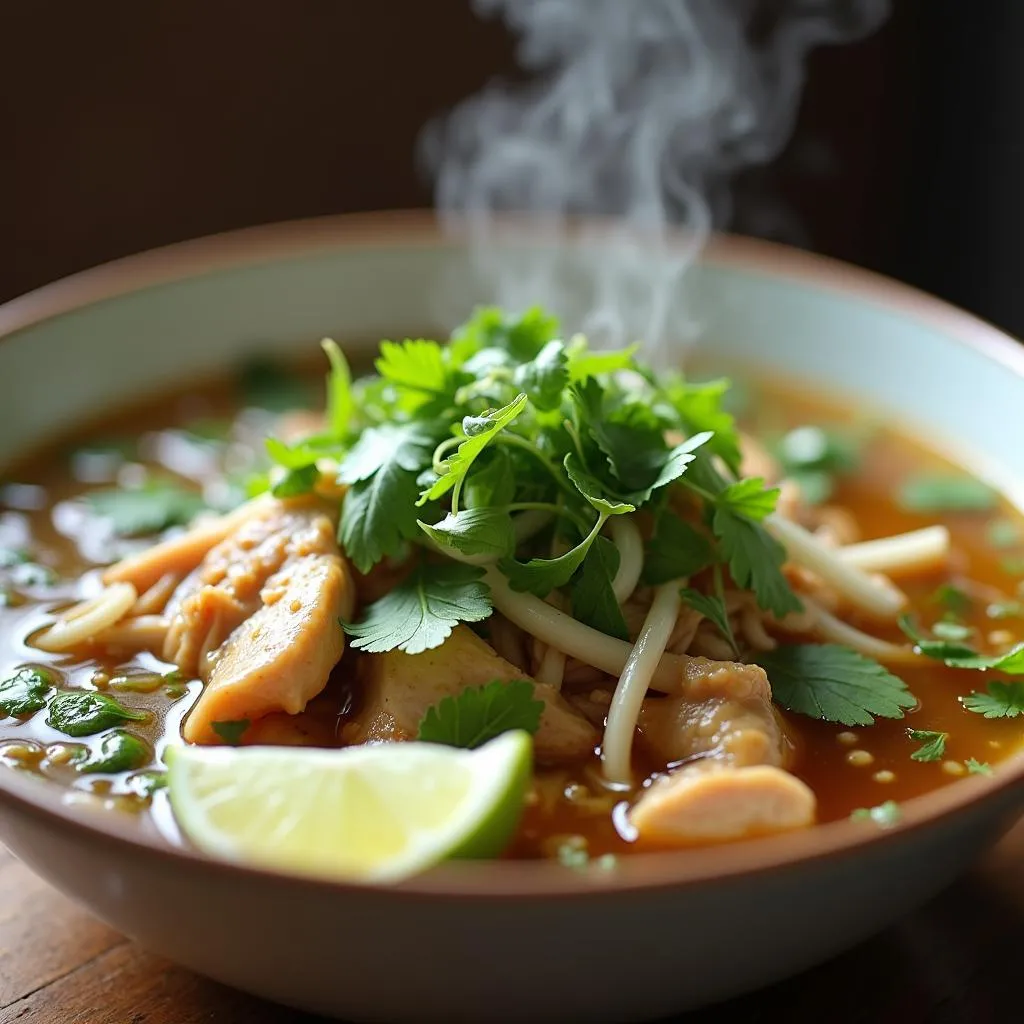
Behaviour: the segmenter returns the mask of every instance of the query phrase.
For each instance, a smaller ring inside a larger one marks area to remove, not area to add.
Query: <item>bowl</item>
[[[835,822],[805,832],[711,849],[625,858],[614,872],[574,871],[552,863],[453,863],[391,888],[328,884],[229,865],[174,847],[133,819],[72,806],[58,788],[14,772],[0,772],[0,838],[36,872],[120,931],[203,975],[284,1004],[355,1021],[638,1021],[698,1007],[766,985],[835,955],[896,920],[944,887],[1024,812],[1024,754],[1017,754],[991,777],[973,776],[905,804],[901,823],[885,831],[862,822]],[[3,388],[0,464],[104,409],[225,369],[253,346],[285,351],[329,335],[351,342],[445,330],[474,304],[494,298],[473,271],[466,239],[442,235],[429,215],[397,214],[333,218],[253,229],[172,247],[104,266],[32,293],[0,309],[0,378]],[[701,339],[714,339],[715,353],[878,408],[932,438],[1023,505],[1024,449],[1005,425],[1024,404],[1024,350],[993,328],[922,294],[851,267],[763,242],[720,237],[689,279]],[[505,251],[499,237],[488,259],[556,259],[570,281],[579,250],[517,235]],[[566,285],[566,308],[580,298]]]

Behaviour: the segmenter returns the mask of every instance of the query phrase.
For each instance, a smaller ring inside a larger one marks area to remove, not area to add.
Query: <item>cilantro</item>
[[[639,346],[633,345],[621,350],[594,352],[588,351],[585,338],[577,336],[570,341],[567,351],[567,369],[570,383],[578,383],[592,377],[635,368],[634,356]]]
[[[95,734],[127,720],[145,721],[148,713],[128,708],[113,698],[101,693],[82,691],[60,693],[51,700],[46,721],[47,725],[72,737],[80,737]]]
[[[521,730],[534,734],[538,729],[544,708],[544,702],[534,698],[534,685],[526,680],[501,681],[495,680],[483,686],[467,688],[455,696],[449,696],[428,708],[419,725],[417,740],[468,749],[474,749],[508,731]]]
[[[902,812],[899,804],[892,800],[888,800],[881,804],[870,808],[859,808],[850,813],[851,820],[858,821],[869,821],[875,824],[880,828],[891,828],[901,820]]]
[[[139,768],[151,759],[151,752],[148,746],[142,739],[123,729],[113,729],[102,737],[94,750],[90,751],[85,758],[76,762],[76,769],[83,773],[115,773]]]
[[[200,494],[168,481],[151,481],[138,488],[97,490],[87,494],[85,499],[95,514],[108,520],[117,534],[128,537],[155,533],[173,526],[187,525],[205,505]]]
[[[800,486],[802,498],[813,505],[827,500],[833,492],[835,484],[834,477],[855,468],[859,453],[859,445],[854,439],[816,426],[806,425],[795,428],[784,435],[774,450],[786,477],[795,481]]]
[[[733,580],[740,588],[753,590],[759,606],[778,618],[802,609],[802,605],[790,587],[781,569],[786,557],[784,548],[760,526],[726,508],[718,508],[714,513],[712,524]]]
[[[994,773],[991,765],[985,762],[981,762],[972,757],[964,762],[969,774],[979,774],[991,777]]]
[[[997,505],[997,494],[989,486],[971,477],[948,474],[923,474],[908,478],[897,491],[897,502],[904,510],[928,514],[946,512],[970,512],[989,511]]]
[[[973,606],[973,602],[970,596],[963,590],[951,584],[942,584],[935,592],[930,599],[932,603],[942,606],[949,615],[960,616],[968,614]]]
[[[910,755],[912,760],[923,762],[937,761],[944,756],[948,733],[937,731],[908,729],[907,734],[912,741],[922,744],[922,746]]]
[[[411,655],[439,646],[445,641],[457,623],[482,621],[491,615],[490,595],[478,569],[458,563],[422,565],[400,585],[370,605],[360,623],[343,624],[347,633],[354,638],[351,646],[372,653],[379,653],[397,649]]]
[[[709,443],[709,449],[723,460],[733,473],[738,473],[741,460],[739,437],[734,417],[723,407],[723,400],[730,386],[730,381],[724,378],[703,383],[689,383],[678,377],[669,381],[665,388],[666,396],[678,413],[683,427],[690,433],[709,432],[713,435]]]
[[[717,497],[719,508],[724,508],[758,522],[762,520],[774,511],[780,492],[778,488],[766,488],[762,478],[748,478],[728,485]]]
[[[685,604],[701,614],[715,626],[730,645],[735,656],[738,656],[738,648],[723,598],[718,594],[705,594],[690,588],[684,588],[680,593]]]
[[[674,579],[692,576],[713,564],[716,558],[713,546],[705,536],[687,523],[674,515],[666,514],[658,518],[654,535],[646,544],[643,577],[644,583],[659,584]]]
[[[418,492],[417,475],[424,467],[429,465],[433,436],[425,425],[415,422],[399,425],[386,425],[366,429],[340,467],[339,481],[352,484],[344,498],[338,537],[346,553],[360,572],[365,573],[384,557],[395,554],[404,542],[418,534],[415,502]]]
[[[476,348],[497,347],[519,362],[535,359],[545,344],[559,335],[559,321],[538,307],[529,308],[518,318],[507,316],[502,310],[492,307],[483,307],[476,310],[470,320],[452,334],[455,345],[462,344]]]
[[[560,341],[555,340],[547,343],[532,361],[520,365],[515,372],[514,380],[517,387],[524,391],[535,408],[542,411],[553,411],[561,406],[563,392],[569,379],[565,349]]]
[[[504,506],[512,502],[517,486],[510,455],[506,449],[499,447],[492,447],[476,460],[463,488],[463,496],[467,507],[480,507],[490,505]]]
[[[781,646],[774,651],[759,653],[757,660],[767,673],[775,701],[785,709],[822,720],[850,726],[864,726],[873,724],[875,716],[896,719],[903,718],[905,709],[914,706],[916,702],[903,681],[872,660],[848,648],[830,644],[812,645]]]
[[[457,513],[450,513],[438,523],[431,525],[418,521],[420,528],[438,544],[456,551],[463,555],[483,561],[495,561],[511,554],[516,543],[511,517],[504,509],[491,507],[467,508]]]
[[[612,582],[619,567],[620,558],[617,546],[606,538],[598,536],[587,554],[578,573],[573,577],[570,588],[573,616],[578,620],[605,634],[624,640],[629,640],[628,629],[620,606],[613,591]]]
[[[382,379],[398,388],[403,394],[400,405],[406,412],[413,412],[434,398],[446,398],[452,391],[441,345],[434,341],[419,339],[400,342],[382,341],[380,347],[381,356],[376,361],[375,366]]]
[[[633,504],[603,496],[605,489],[599,480],[585,469],[577,456],[573,453],[568,453],[563,464],[568,477],[574,487],[601,516],[605,517],[633,512],[637,509]]]
[[[330,365],[327,383],[326,418],[328,435],[335,439],[342,439],[348,434],[354,414],[354,401],[351,389],[351,374],[346,360],[339,346],[332,339],[323,339],[321,345]]]
[[[526,393],[521,393],[501,409],[490,410],[479,416],[465,416],[462,422],[462,440],[454,453],[439,464],[440,475],[436,482],[421,495],[419,504],[442,497],[455,487],[455,493],[452,498],[453,510],[457,511],[459,489],[474,461],[494,438],[522,413],[528,402]]]
[[[238,746],[251,723],[249,719],[211,722],[211,727],[216,735],[227,744],[233,746]]]
[[[272,486],[272,492],[274,496],[284,498],[293,497],[309,493],[315,488],[320,477],[320,473],[315,465],[308,465],[301,468],[290,470],[285,477]]]
[[[987,691],[982,693],[975,692],[968,696],[961,698],[962,705],[968,710],[990,719],[1016,717],[1024,713],[1024,682],[1016,680],[1010,682],[992,681],[989,685]]]
[[[965,643],[953,640],[937,640],[924,637],[916,627],[910,616],[904,615],[899,619],[899,624],[904,633],[914,642],[915,649],[925,656],[941,661],[949,667],[982,670],[994,670],[1013,675],[1024,674],[1024,642],[1019,643],[1005,653],[997,655],[982,655]]]
[[[33,714],[46,706],[46,699],[55,687],[54,676],[46,669],[35,667],[21,667],[0,681],[0,716],[22,717]]]

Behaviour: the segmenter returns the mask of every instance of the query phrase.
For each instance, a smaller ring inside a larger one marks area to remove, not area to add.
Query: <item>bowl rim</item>
[[[175,866],[293,886],[348,891],[378,888],[382,892],[430,898],[546,898],[687,887],[736,878],[753,879],[796,869],[823,858],[857,858],[876,846],[908,841],[912,833],[938,826],[963,812],[1005,805],[1007,815],[1024,808],[1024,754],[1022,750],[1001,763],[993,776],[973,775],[901,803],[902,819],[890,829],[845,819],[784,835],[692,850],[637,854],[619,858],[615,870],[568,871],[557,863],[503,861],[451,863],[396,885],[381,887],[311,878],[217,860],[190,848],[179,848],[114,813],[83,808],[68,801],[63,791],[44,781],[0,771],[0,810],[31,816],[36,822],[64,827],[81,838],[112,845],[113,852],[147,854]],[[155,286],[232,268],[286,261],[340,248],[432,248],[465,244],[457,233],[445,232],[430,211],[411,210],[335,215],[244,228],[161,247],[94,267],[49,284],[0,306],[0,344],[22,330],[81,308]],[[716,235],[706,245],[699,262],[807,285],[901,313],[930,326],[1024,378],[1024,347],[997,328],[933,296],[873,272],[840,261],[775,243],[741,236]]]

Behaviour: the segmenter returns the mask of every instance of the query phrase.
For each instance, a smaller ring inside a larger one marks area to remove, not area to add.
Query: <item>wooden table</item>
[[[848,954],[791,981],[713,1010],[678,1018],[680,1024],[758,1024],[784,1020],[788,1024],[1013,1024],[1024,1019],[1024,829],[1023,822],[970,874],[914,916]],[[201,1024],[312,1024],[320,1018],[273,1006],[198,977],[151,954],[99,923],[37,878],[0,847],[0,1024]]]

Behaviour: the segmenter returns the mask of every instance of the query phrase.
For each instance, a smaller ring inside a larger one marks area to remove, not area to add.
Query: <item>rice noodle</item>
[[[504,577],[492,567],[485,570],[485,579],[490,588],[494,606],[511,622],[531,635],[559,649],[568,655],[609,675],[617,676],[623,671],[633,648],[631,644],[589,627],[532,595],[513,591]],[[678,693],[683,680],[685,664],[681,655],[667,654],[662,658],[650,683],[651,687],[666,693]]]
[[[95,640],[107,647],[134,650],[147,650],[158,652],[162,650],[170,624],[165,616],[153,614],[143,614],[120,620],[96,636]]]
[[[890,581],[870,576],[857,567],[848,564],[805,529],[794,522],[771,514],[765,521],[765,526],[784,547],[791,560],[809,570],[831,585],[855,606],[878,617],[895,618],[907,604],[906,595]]]
[[[903,664],[919,663],[920,658],[910,645],[898,645],[867,634],[846,622],[834,616],[811,598],[803,597],[806,611],[813,616],[812,631],[825,640],[844,645],[881,662]],[[787,619],[778,624],[782,629],[787,629]],[[806,623],[800,623],[800,632],[806,631]]]
[[[631,782],[631,752],[634,732],[643,701],[664,653],[681,608],[680,590],[686,580],[676,579],[657,588],[648,616],[619,678],[608,713],[601,754],[604,776],[610,783],[625,785]]]
[[[940,524],[904,533],[848,545],[839,549],[837,553],[845,564],[865,572],[881,572],[892,575],[902,572],[916,572],[939,566],[947,559],[950,548],[950,537],[948,529]]]
[[[620,556],[619,566],[611,585],[616,599],[621,605],[631,597],[639,582],[643,566],[644,554],[643,540],[638,528],[630,516],[623,515],[612,517],[610,525],[610,530]]]
[[[98,634],[111,627],[126,615],[137,601],[138,595],[134,585],[123,582],[109,585],[96,596],[66,609],[48,629],[34,639],[35,646],[47,652],[60,652],[71,649],[95,638]]]
[[[149,615],[159,613],[164,607],[183,577],[176,573],[167,573],[139,596],[131,611],[132,616]]]

